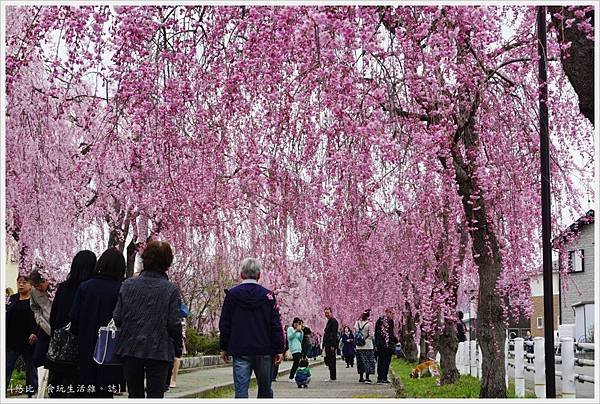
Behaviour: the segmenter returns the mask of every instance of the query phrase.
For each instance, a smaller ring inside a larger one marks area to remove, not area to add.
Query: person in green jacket
[[[296,317],[293,321],[292,326],[288,327],[287,332],[287,337],[289,350],[292,355],[293,359],[293,364],[291,369],[289,378],[289,382],[293,383],[295,375],[299,365],[300,360],[302,356],[302,341],[304,335],[302,329],[303,321]]]
[[[311,374],[308,361],[305,357],[299,361],[299,367],[296,372],[295,380],[297,384],[298,388],[307,388],[310,382],[311,378]]]

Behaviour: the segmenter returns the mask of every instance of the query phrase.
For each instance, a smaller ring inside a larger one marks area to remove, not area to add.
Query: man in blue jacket
[[[273,393],[271,385],[273,366],[282,362],[284,349],[284,331],[282,325],[278,306],[273,292],[258,284],[261,269],[258,260],[251,258],[247,258],[242,261],[240,273],[242,281],[238,286],[226,291],[219,324],[221,357],[225,362],[229,362],[229,356],[233,356],[233,376],[235,388],[235,398],[248,398],[248,390],[250,380],[253,370],[256,376],[258,388],[258,398],[273,398]]]

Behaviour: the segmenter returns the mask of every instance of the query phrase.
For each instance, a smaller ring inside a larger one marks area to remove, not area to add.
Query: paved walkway
[[[207,391],[228,386],[233,386],[233,375],[231,365],[211,368],[194,370],[179,374],[177,378],[178,387],[170,389],[165,395],[165,398],[193,398]],[[292,365],[292,361],[285,361],[280,365],[279,372],[289,372]],[[311,365],[322,363],[322,358],[310,361]],[[279,376],[280,381],[287,376]]]
[[[325,382],[324,379],[328,378],[329,374],[328,368],[324,365],[314,366],[311,365],[311,382],[308,388],[304,389],[299,389],[295,383],[289,383],[287,377],[280,377],[277,382],[273,383],[274,398],[388,398],[395,398],[395,391],[391,384],[377,384],[367,385],[358,382],[358,376],[356,368],[347,368],[344,362],[340,358],[337,361],[337,380],[333,382]],[[253,398],[257,396],[257,388],[255,387],[249,391],[249,397]],[[373,375],[372,379],[377,379]]]
[[[358,382],[358,375],[355,368],[346,368],[345,363],[339,358],[337,362],[337,382],[326,382],[322,381],[329,376],[328,369],[323,364],[322,357],[315,360],[311,360],[310,364],[312,376],[309,388],[305,389],[298,389],[296,383],[288,383],[288,376],[292,361],[283,362],[280,366],[280,375],[277,382],[273,382],[274,397],[280,398],[395,398],[395,391],[391,384],[379,385],[366,385]],[[233,386],[232,370],[230,366],[225,366],[208,369],[197,370],[178,374],[178,387],[171,389],[165,394],[165,398],[172,398],[197,397],[204,392],[219,388]],[[257,397],[257,387],[252,387],[249,392],[250,397]]]

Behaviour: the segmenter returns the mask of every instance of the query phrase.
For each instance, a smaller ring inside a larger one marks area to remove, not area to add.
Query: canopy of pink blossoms
[[[419,312],[424,323],[454,311],[478,285],[477,264],[467,233],[477,220],[466,215],[458,188],[452,153],[460,152],[475,169],[469,174],[483,191],[467,203],[485,202],[485,216],[501,248],[502,270],[496,289],[507,300],[506,315],[529,311],[529,277],[539,270],[541,248],[537,57],[534,7],[332,7],[84,6],[11,6],[6,13],[6,159],[7,241],[25,273],[36,260],[43,263],[51,278],[61,280],[74,254],[84,246],[101,253],[114,230],[124,245],[153,236],[169,241],[176,251],[172,280],[235,278],[239,261],[246,256],[258,256],[264,264],[263,283],[277,291],[284,315],[304,317],[308,323],[321,325],[321,308],[331,305],[342,323],[352,323],[366,307],[380,314],[385,307],[394,307],[400,315]],[[593,160],[592,127],[578,112],[577,101],[558,60],[561,49],[552,30],[549,37],[549,94],[554,219],[566,210],[583,213],[582,197],[591,187]],[[452,149],[453,138],[467,110],[480,139],[474,150]],[[554,235],[565,224],[554,220]]]

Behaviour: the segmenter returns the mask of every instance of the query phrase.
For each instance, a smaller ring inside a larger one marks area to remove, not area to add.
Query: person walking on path
[[[388,379],[388,374],[392,356],[393,355],[395,346],[398,341],[394,333],[394,321],[393,323],[394,314],[392,310],[389,308],[385,310],[385,316],[378,319],[375,328],[375,338],[378,352],[377,371],[377,383],[391,383]]]
[[[119,292],[126,268],[125,260],[122,253],[113,247],[108,249],[101,255],[96,264],[94,277],[81,283],[76,292],[70,315],[71,323],[70,332],[78,336],[79,348],[79,384],[86,386],[86,397],[93,398],[112,398],[114,393],[120,391],[125,382],[122,367],[118,365],[105,366],[97,364],[93,359],[99,328],[108,324],[113,317],[113,311],[117,302]]]
[[[49,322],[52,300],[50,296],[50,283],[39,271],[41,265],[37,264],[38,268],[31,272],[30,279],[34,288],[31,292],[30,297],[31,310],[33,311],[36,322],[39,327],[36,334],[37,338],[34,349],[33,358],[34,363],[38,370],[38,389],[37,398],[44,398],[48,384],[47,353],[49,347],[51,330]]]
[[[170,371],[167,377],[166,386],[167,391],[171,388],[177,388],[177,375],[178,375],[182,359],[181,357],[175,357]],[[187,323],[186,318],[189,314],[189,312],[185,312],[181,309],[180,312],[183,317],[181,322],[182,330],[182,337],[181,356],[186,355],[186,337]],[[183,306],[188,307],[182,304],[182,308]]]
[[[70,314],[78,287],[82,282],[86,281],[92,277],[97,260],[95,255],[92,251],[86,250],[82,250],[77,253],[73,259],[69,274],[66,280],[58,285],[52,305],[50,315],[51,339],[56,330],[67,326],[70,322]],[[49,390],[49,398],[61,398],[74,397],[79,379],[78,370],[76,364],[71,365],[67,364],[59,364],[48,361],[47,367],[49,368],[48,385],[55,386],[64,386],[64,388],[56,389],[51,393]]]
[[[37,392],[38,386],[38,379],[37,370],[33,358],[34,346],[37,339],[38,326],[35,320],[33,312],[31,309],[30,296],[32,286],[28,277],[20,274],[17,278],[17,293],[10,296],[6,309],[6,387],[10,388],[10,382],[13,371],[19,356],[22,356],[25,363],[26,384],[25,391],[30,398]]]
[[[116,354],[123,358],[123,369],[130,398],[164,398],[165,384],[169,370],[175,357],[181,357],[182,348],[181,297],[178,287],[169,281],[166,273],[173,262],[173,253],[170,245],[163,241],[154,240],[149,242],[141,255],[143,270],[138,277],[126,280],[121,287],[113,315],[114,323],[120,330],[117,339]]]
[[[323,340],[324,362],[328,366],[330,377],[324,381],[336,381],[336,352],[338,348],[338,321],[333,316],[331,307],[326,307],[324,311],[325,316],[328,320],[324,331]]]
[[[312,346],[311,338],[312,336],[312,332],[310,328],[304,325],[304,322],[302,325],[302,329],[304,336],[303,335],[302,346],[302,357],[305,358],[309,358],[311,354]]]
[[[235,390],[235,398],[248,398],[248,391],[251,375],[254,370],[258,386],[258,398],[273,398],[273,392],[271,387],[273,372],[273,365],[280,365],[285,347],[285,337],[278,306],[274,293],[258,284],[261,272],[261,267],[259,261],[253,258],[246,258],[241,263],[240,274],[242,282],[234,288],[225,291],[225,295],[219,323],[221,357],[225,362],[229,362],[229,356],[233,356],[233,375]]]
[[[466,335],[466,327],[463,321],[463,319],[464,315],[462,311],[457,311],[457,320],[456,324],[457,330],[457,337],[459,344],[460,342],[464,342],[467,340]]]
[[[37,339],[33,356],[36,367],[42,367],[46,365],[46,356],[49,345],[51,332],[50,317],[52,302],[49,294],[50,290],[50,282],[36,269],[30,273],[30,279],[33,286],[30,296],[31,311],[33,311],[36,322],[39,327],[37,335]]]
[[[318,333],[312,333],[311,342],[312,343],[312,347],[310,357],[316,360],[316,359],[321,353],[321,344],[320,337]]]
[[[366,384],[373,384],[369,377],[370,375],[375,373],[375,366],[374,347],[372,337],[371,324],[369,320],[370,310],[365,310],[362,314],[360,319],[355,324],[355,332],[354,334],[356,346],[357,370],[359,374],[359,382],[363,382]]]
[[[287,332],[287,337],[289,350],[292,355],[293,359],[293,363],[292,367],[290,371],[289,380],[290,384],[294,382],[295,374],[298,368],[300,360],[302,357],[302,343],[304,336],[302,329],[303,324],[302,320],[297,317],[292,321],[292,326],[288,327]]]
[[[348,368],[350,367],[354,367],[355,349],[354,335],[349,327],[345,325],[342,335],[341,339],[342,343],[342,354]]]
[[[525,337],[524,336],[525,346],[525,350],[527,354],[534,354],[534,351],[533,338],[530,331],[528,330]],[[527,357],[527,362],[529,363],[533,363],[533,358],[529,357]]]

